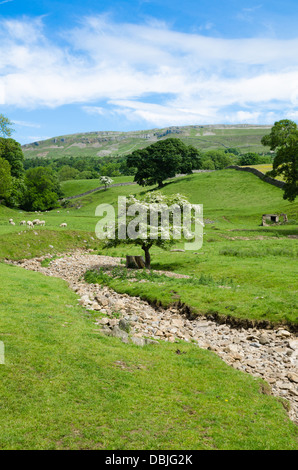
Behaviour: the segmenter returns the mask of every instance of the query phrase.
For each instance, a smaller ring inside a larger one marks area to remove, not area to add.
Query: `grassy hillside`
[[[61,184],[65,197],[73,196],[84,193],[102,186],[102,184],[99,179],[95,179],[91,180],[70,180],[62,182]],[[133,182],[133,176],[121,176],[119,177],[113,177],[113,183],[111,184],[116,184],[128,182]]]
[[[205,151],[216,148],[226,148],[237,147],[243,152],[262,152],[270,150],[261,145],[261,139],[264,135],[270,132],[270,126],[261,126],[240,125],[236,126],[196,126],[174,127],[134,132],[96,132],[68,135],[55,137],[46,140],[24,145],[23,150],[26,159],[38,156],[46,158],[64,156],[105,156],[126,155],[130,153],[134,150],[148,146],[160,139],[171,137],[176,137],[182,140],[186,145],[192,145]]]

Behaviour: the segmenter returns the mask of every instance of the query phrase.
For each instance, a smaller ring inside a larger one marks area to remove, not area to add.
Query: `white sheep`
[[[44,226],[45,226],[45,221],[39,221],[39,224],[37,225]]]
[[[26,221],[24,220],[23,219],[20,223],[20,225],[26,225]]]
[[[62,223],[61,225],[60,223],[60,227],[67,227],[67,224],[66,223]]]
[[[33,228],[33,224],[32,221],[27,221],[27,225],[29,228]]]
[[[36,219],[32,221],[33,225],[39,225],[40,220],[38,219]]]
[[[14,226],[15,224],[15,222],[11,221],[10,224]]]
[[[10,220],[9,218],[9,223],[12,223],[13,221],[12,217]]]

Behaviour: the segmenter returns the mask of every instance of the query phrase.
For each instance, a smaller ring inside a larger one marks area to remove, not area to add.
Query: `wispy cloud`
[[[237,18],[240,20],[248,22],[252,22],[253,21],[255,17],[255,13],[263,7],[263,5],[262,4],[252,7],[248,7],[244,8],[238,13]]]
[[[122,115],[127,119],[142,120],[154,125],[219,122],[241,120],[261,122],[273,117],[275,112],[281,110],[295,113],[298,93],[298,39],[284,40],[255,38],[249,39],[225,39],[209,37],[199,34],[187,34],[172,30],[166,24],[152,22],[141,24],[115,23],[108,15],[85,17],[75,28],[65,31],[55,40],[46,36],[42,19],[2,20],[0,27],[0,38],[2,46],[0,52],[0,104],[4,104],[29,109],[45,106],[52,108],[71,103],[79,103],[87,114],[102,115],[107,111]]]
[[[1,2],[0,0],[0,5],[10,2],[15,1],[13,0],[2,0]]]
[[[40,124],[36,123],[29,122],[25,121],[13,120],[13,124],[19,126],[24,127],[35,128],[39,128],[41,127]]]
[[[95,115],[101,115],[105,114],[106,110],[102,107],[94,106],[82,106],[82,110],[88,114]]]

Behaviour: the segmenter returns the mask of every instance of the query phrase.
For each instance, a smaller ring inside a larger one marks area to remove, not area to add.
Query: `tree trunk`
[[[143,244],[142,249],[144,250],[145,254],[145,267],[148,269],[150,269],[151,265],[151,259],[149,249],[150,251],[150,247],[144,246]]]
[[[142,256],[131,256],[127,255],[126,258],[126,268],[137,269],[141,269],[145,268],[145,262]]]

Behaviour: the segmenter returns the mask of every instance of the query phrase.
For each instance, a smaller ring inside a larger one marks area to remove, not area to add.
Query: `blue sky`
[[[298,2],[293,0],[276,1],[240,0],[183,0],[131,0],[107,1],[103,0],[67,1],[29,0],[0,0],[0,111],[14,122],[14,138],[23,144],[51,137],[78,132],[117,130],[124,131],[157,128],[174,125],[235,123],[272,124],[281,118],[298,119]]]

